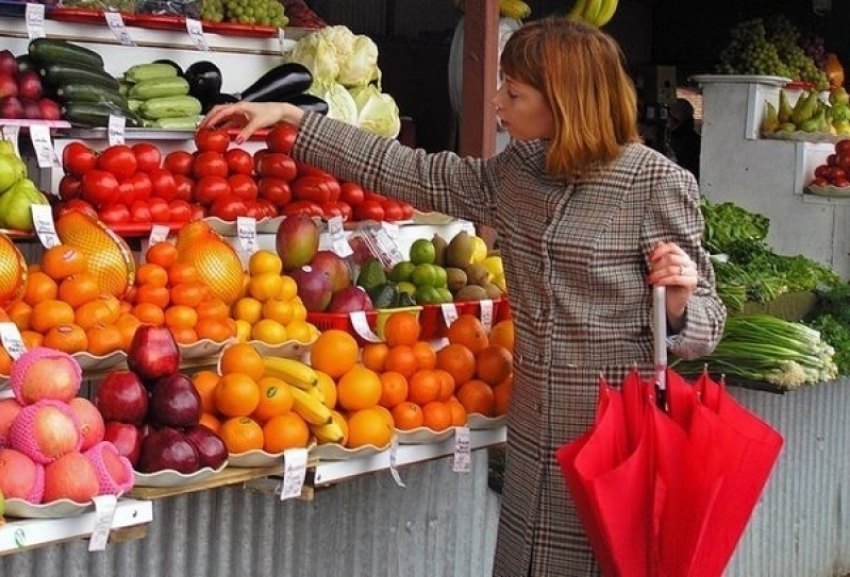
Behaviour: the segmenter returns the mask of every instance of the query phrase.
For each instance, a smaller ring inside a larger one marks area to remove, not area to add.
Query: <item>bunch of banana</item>
[[[581,20],[598,27],[601,27],[608,23],[614,15],[618,6],[618,0],[576,0],[567,17],[574,20]]]
[[[509,18],[518,20],[522,20],[530,16],[531,12],[530,6],[523,0],[499,0],[499,13],[501,17]],[[453,0],[455,6],[458,10],[463,11],[465,6],[465,0]]]

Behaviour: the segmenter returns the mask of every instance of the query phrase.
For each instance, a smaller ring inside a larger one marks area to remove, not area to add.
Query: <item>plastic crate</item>
[[[306,320],[314,325],[321,331],[336,329],[344,331],[354,336],[360,346],[371,341],[359,334],[352,321],[351,316],[347,313],[308,312]],[[397,308],[377,309],[365,312],[367,322],[373,333],[383,340],[383,327],[390,315],[397,312],[407,312],[419,316],[422,306],[398,307]]]
[[[441,305],[434,304],[432,305],[424,305],[420,318],[420,324],[422,328],[421,339],[426,340],[433,340],[447,337],[448,326],[446,324]],[[511,317],[510,306],[507,299],[493,299],[493,324]],[[481,317],[480,301],[462,301],[454,303],[458,315],[471,314]]]

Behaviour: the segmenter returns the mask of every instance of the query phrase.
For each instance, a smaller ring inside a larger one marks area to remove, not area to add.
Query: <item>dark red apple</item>
[[[19,74],[17,78],[18,92],[18,96],[22,98],[28,98],[37,101],[43,97],[43,88],[41,78],[37,72],[28,70]]]
[[[24,112],[23,107],[19,99],[15,96],[4,96],[0,98],[0,118],[15,119],[20,119],[24,118]]]
[[[125,423],[141,424],[145,419],[148,411],[149,401],[148,392],[138,375],[131,371],[112,371],[101,382],[95,394],[95,404],[105,421],[117,421]]]
[[[151,388],[159,378],[178,372],[180,361],[180,350],[170,330],[165,326],[142,325],[136,331],[127,352],[127,364],[129,369],[137,374],[142,380],[146,387]]]
[[[19,63],[16,56],[8,49],[0,50],[0,74],[12,76],[13,78],[17,76],[19,72]]]
[[[37,101],[27,98],[19,97],[23,111],[23,115],[25,119],[42,120],[41,110]]]
[[[297,294],[301,299],[307,311],[316,312],[321,312],[326,310],[332,297],[332,293],[329,279],[322,271],[314,269],[308,265],[290,272],[290,275],[297,285]]]
[[[135,468],[139,461],[141,449],[144,437],[143,429],[133,424],[116,421],[106,421],[105,428],[104,440],[112,443],[121,455],[127,458]]]
[[[42,118],[45,120],[60,120],[62,117],[61,108],[57,102],[47,97],[43,97],[38,100],[38,105],[41,111]]]
[[[312,268],[322,271],[329,279],[332,292],[336,293],[352,285],[352,275],[346,260],[331,250],[320,250],[309,263]]]
[[[175,427],[191,427],[198,424],[202,413],[201,398],[190,377],[182,373],[172,373],[157,380],[151,391],[148,417],[154,424]]]
[[[15,77],[9,74],[4,73],[0,73],[0,97],[10,96],[14,97],[18,96],[18,85]]]
[[[183,474],[191,474],[199,469],[199,455],[194,446],[180,430],[170,427],[163,427],[151,431],[145,438],[142,445],[138,469],[144,473],[152,473],[164,470],[173,470]]]
[[[189,428],[184,431],[185,436],[195,447],[199,455],[200,467],[209,467],[213,469],[217,469],[228,459],[228,450],[224,442],[218,434],[204,425],[200,424]]]
[[[364,311],[374,309],[371,299],[366,291],[360,287],[352,286],[341,290],[333,294],[330,303],[327,308],[327,312],[336,313],[346,313],[354,311]]]

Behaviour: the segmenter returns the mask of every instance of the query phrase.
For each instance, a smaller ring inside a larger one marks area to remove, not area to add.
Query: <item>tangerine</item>
[[[476,379],[472,379],[461,385],[457,392],[456,396],[458,400],[464,407],[469,414],[480,414],[488,417],[492,417],[494,413],[495,403],[495,398],[493,390],[486,382]]]
[[[192,376],[192,382],[201,399],[201,405],[203,413],[214,413],[215,409],[214,392],[219,379],[219,375],[213,371],[209,370],[200,370]]]
[[[87,330],[96,325],[101,324],[110,324],[115,322],[120,314],[115,311],[105,302],[99,299],[96,299],[83,304],[76,308],[74,315],[75,322],[84,329]]]
[[[445,370],[453,377],[456,387],[473,378],[475,371],[475,356],[468,347],[459,343],[450,343],[437,352],[437,361],[436,368]]]
[[[85,254],[74,247],[67,245],[59,244],[46,249],[42,257],[40,270],[56,281],[60,281],[67,277],[87,271],[88,266]]]
[[[221,426],[221,421],[215,414],[204,412],[201,416],[199,420],[199,424],[205,426],[214,432],[218,432]]]
[[[9,376],[11,372],[13,361],[12,357],[4,347],[0,344],[0,375]]]
[[[117,351],[122,350],[124,346],[124,339],[120,328],[115,323],[108,323],[106,324],[96,324],[86,330],[86,335],[88,342],[87,351],[91,354],[97,356],[105,356]]]
[[[97,278],[93,273],[87,272],[82,272],[63,279],[59,284],[57,295],[59,299],[69,304],[75,308],[98,297],[102,292],[99,286]]]
[[[467,347],[474,354],[476,354],[490,343],[483,324],[478,317],[472,314],[465,313],[460,315],[447,329],[447,336],[449,343],[456,344],[461,344]]]
[[[169,328],[176,343],[183,345],[190,345],[196,343],[198,340],[198,336],[197,332],[193,327],[181,326],[170,326]]]
[[[263,377],[256,382],[259,389],[259,403],[251,415],[258,422],[263,423],[291,411],[293,404],[293,396],[288,384],[282,380],[274,377]],[[268,435],[265,440],[268,441]]]
[[[287,341],[289,337],[287,330],[281,323],[271,319],[261,319],[251,327],[251,337],[256,340],[259,340],[265,343],[273,345],[281,344]]]
[[[355,365],[341,376],[337,384],[337,399],[340,406],[349,411],[355,411],[375,407],[380,401],[382,394],[382,382],[377,373],[361,365]]]
[[[163,241],[150,245],[145,254],[145,262],[155,264],[165,269],[169,268],[177,262],[178,255],[178,251],[175,245],[167,241]]]
[[[417,361],[417,367],[420,369],[433,369],[436,365],[436,352],[428,341],[418,341],[412,345],[411,349]]]
[[[165,315],[163,309],[151,303],[140,303],[133,306],[132,315],[136,317],[141,323],[159,326],[163,325],[165,321]]]
[[[289,301],[293,300],[297,295],[297,289],[298,289],[296,281],[291,277],[287,275],[282,275],[281,278],[282,282],[280,291],[278,295],[278,298]]]
[[[225,348],[220,355],[219,364],[219,370],[220,374],[225,375],[232,373],[240,373],[245,374],[257,381],[263,377],[265,371],[263,357],[255,347],[249,343],[235,343]]]
[[[205,288],[203,284],[199,283],[180,283],[170,288],[169,292],[171,303],[177,305],[185,305],[196,309],[204,299],[205,295]]]
[[[136,269],[135,282],[137,286],[148,284],[159,287],[166,287],[168,283],[168,272],[166,268],[158,264],[148,262],[141,265]]]
[[[33,306],[43,301],[56,299],[58,295],[58,286],[57,282],[45,273],[37,270],[29,273],[27,277],[26,288],[22,299],[28,304]]]
[[[221,299],[215,298],[207,299],[198,304],[197,311],[199,319],[208,318],[226,319],[230,317],[230,308]]]
[[[409,380],[409,385],[408,400],[423,406],[430,402],[438,400],[442,387],[443,378],[433,369],[422,369],[416,371]]]
[[[393,312],[387,319],[384,325],[383,332],[384,341],[391,347],[399,345],[406,345],[411,346],[419,340],[421,329],[417,314],[408,312]]]
[[[319,335],[318,329],[312,324],[303,320],[295,320],[286,326],[287,335],[289,339],[305,344],[312,343],[316,341]]]
[[[301,448],[306,447],[310,437],[310,430],[305,421],[297,414],[290,411],[269,419],[263,426],[264,443],[263,448],[268,453],[279,453],[291,448]]]
[[[121,314],[115,323],[121,332],[123,341],[122,350],[129,351],[129,347],[136,330],[142,323],[131,311],[130,313]]]
[[[475,376],[491,385],[495,385],[506,378],[512,371],[512,356],[509,350],[499,345],[490,345],[477,353],[476,358],[476,365]]]
[[[44,337],[42,333],[32,330],[29,329],[21,331],[21,336],[24,346],[27,350],[31,350],[38,347],[42,346]]]
[[[247,291],[250,296],[262,302],[278,296],[281,292],[283,285],[282,277],[278,274],[270,273],[263,273],[251,276],[248,283]]]
[[[388,424],[385,416],[375,407],[357,410],[348,417],[348,432],[347,447],[355,448],[367,445],[371,445],[382,448],[388,445],[392,440],[393,428]]]
[[[278,322],[285,326],[291,323],[294,317],[294,312],[292,304],[287,300],[281,299],[276,297],[266,300],[263,304],[261,313],[263,318],[270,319]]]
[[[197,325],[198,317],[196,310],[194,308],[184,305],[172,305],[167,308],[164,313],[164,318],[165,324],[171,328],[176,327],[193,328]]]
[[[388,371],[380,374],[380,378],[382,389],[379,405],[391,409],[403,401],[407,399],[409,388],[408,380],[398,372]]]
[[[232,306],[232,315],[235,320],[243,320],[252,325],[259,321],[263,317],[262,313],[263,309],[263,303],[251,297],[242,297],[235,302]]]
[[[222,414],[228,417],[246,417],[252,414],[259,404],[260,400],[260,392],[255,380],[245,373],[229,373],[221,376],[213,393],[213,397],[216,409]]]
[[[393,407],[392,411],[395,427],[401,430],[411,430],[423,426],[424,418],[421,407],[415,403],[408,401],[404,401]]]
[[[452,425],[452,411],[447,403],[439,401],[431,401],[422,406],[423,421],[423,425],[434,431],[442,431],[448,428]]]
[[[494,397],[494,415],[499,416],[507,414],[510,404],[510,400],[512,392],[513,382],[513,378],[511,374],[508,377],[493,387]]]
[[[282,261],[279,255],[274,251],[266,249],[262,249],[250,254],[248,265],[248,271],[251,276],[266,273],[272,273],[280,276],[282,269]]]
[[[453,376],[448,372],[442,369],[434,369],[435,373],[441,378],[441,387],[438,400],[446,401],[455,393],[455,382]]]
[[[221,343],[234,336],[236,328],[235,323],[232,319],[225,319],[217,318],[203,317],[198,319],[195,329],[199,340],[209,339],[214,342]]]
[[[168,268],[168,286],[172,287],[184,283],[197,283],[201,282],[200,274],[195,265],[189,262],[176,262],[169,267]]]
[[[452,396],[444,402],[449,407],[451,414],[451,426],[465,426],[468,421],[468,416],[465,407],[458,401],[456,397]]]
[[[74,309],[67,303],[54,299],[49,299],[37,303],[33,307],[30,316],[30,323],[32,330],[40,333],[45,334],[52,328],[60,324],[69,324],[74,323],[75,319]]]
[[[85,351],[88,347],[88,341],[85,330],[81,327],[73,323],[60,323],[49,329],[45,334],[42,342],[43,346],[61,351],[70,354]]]
[[[397,345],[389,349],[385,363],[385,370],[397,372],[410,379],[418,369],[418,361],[410,345]]]
[[[502,346],[511,352],[513,352],[515,339],[514,330],[514,323],[512,319],[505,319],[495,324],[488,335],[490,344]]]
[[[365,343],[361,350],[361,363],[366,367],[376,372],[380,373],[385,371],[385,364],[390,348],[386,343]]]
[[[229,452],[235,454],[243,453],[253,450],[261,450],[264,444],[263,431],[261,426],[255,421],[248,417],[233,417],[222,422],[217,432],[224,442]]]
[[[25,330],[30,328],[30,321],[32,309],[32,306],[22,300],[18,300],[9,306],[6,312],[10,320],[17,326],[19,330]]]
[[[335,329],[330,329],[320,333],[312,347],[310,353],[311,366],[315,369],[325,372],[333,378],[338,379],[353,367],[357,362],[359,351],[358,343],[353,336],[343,330]]]

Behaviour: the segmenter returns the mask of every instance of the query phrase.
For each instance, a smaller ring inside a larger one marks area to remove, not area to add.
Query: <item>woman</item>
[[[514,141],[501,153],[489,159],[461,158],[450,152],[428,154],[286,104],[232,104],[214,108],[202,126],[227,122],[244,125],[239,138],[244,139],[258,128],[285,121],[301,127],[292,154],[297,160],[326,169],[338,177],[410,202],[422,210],[433,210],[493,227],[498,233],[516,327],[514,391],[508,421],[507,459],[494,576],[591,576],[599,572],[553,454],[556,449],[589,429],[593,420],[600,372],[617,384],[636,364],[647,378],[652,374],[651,285],[665,285],[670,352],[689,359],[711,352],[721,335],[726,312],[714,289],[713,269],[700,243],[703,226],[694,176],[638,141],[635,90],[624,69],[622,53],[613,39],[597,29],[557,16],[526,24],[508,40],[500,60],[504,81],[493,100],[497,115]]]

